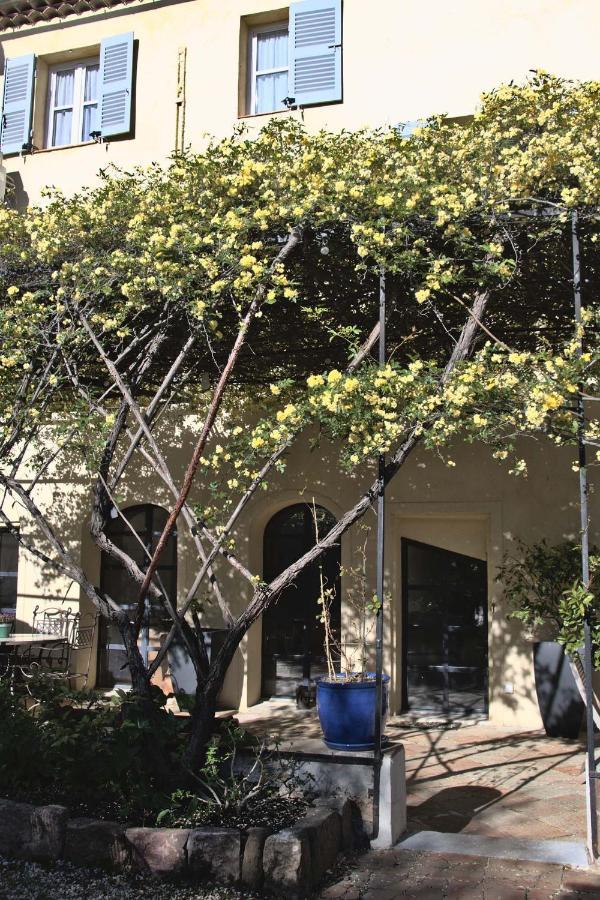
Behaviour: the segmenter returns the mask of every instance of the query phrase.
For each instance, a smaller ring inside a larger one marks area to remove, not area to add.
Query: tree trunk
[[[206,685],[197,689],[195,697],[195,704],[191,718],[191,732],[189,742],[183,758],[184,767],[194,773],[199,771],[204,765],[207,749],[214,729],[216,706],[216,695],[211,685]]]

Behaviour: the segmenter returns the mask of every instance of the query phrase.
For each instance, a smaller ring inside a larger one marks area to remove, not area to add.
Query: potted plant
[[[333,590],[325,587],[321,571],[320,612],[325,634],[325,655],[327,660],[328,674],[317,679],[317,709],[325,744],[332,749],[354,751],[368,750],[374,748],[376,700],[376,682],[375,673],[368,671],[369,641],[375,626],[375,617],[379,607],[379,599],[369,593],[366,573],[368,532],[368,526],[360,526],[365,534],[359,553],[360,561],[357,567],[341,570],[347,585],[345,600],[351,611],[349,616],[350,640],[341,641],[333,632],[330,613]],[[388,709],[389,676],[384,674],[382,678],[382,732],[384,727]]]
[[[581,559],[579,546],[573,542],[565,542],[552,546],[543,540],[530,545],[516,541],[516,554],[505,557],[496,579],[503,583],[505,596],[511,608],[509,618],[520,621],[525,627],[525,637],[532,641],[536,691],[540,711],[546,732],[552,736],[575,738],[579,733],[584,710],[584,704],[574,673],[574,659],[583,642],[583,627],[586,610],[597,603],[593,592],[585,591],[580,580]],[[595,668],[600,667],[600,625],[594,627]],[[590,571],[593,579],[600,569],[600,556],[594,550],[590,555]]]
[[[15,620],[15,613],[0,613],[0,638],[5,638],[9,636],[12,631]]]

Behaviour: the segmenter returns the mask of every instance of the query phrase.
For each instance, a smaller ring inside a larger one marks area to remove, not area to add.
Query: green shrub
[[[36,802],[59,801],[80,813],[141,822],[151,819],[164,804],[169,786],[160,782],[149,747],[159,745],[177,773],[182,745],[181,723],[171,715],[162,712],[150,723],[145,706],[133,695],[122,692],[109,699],[90,692],[71,692],[59,687],[39,684],[36,693],[37,705],[30,712],[24,708],[23,699],[12,695],[7,684],[0,682],[0,714],[2,721],[0,744],[0,794]]]
[[[506,556],[496,578],[503,583],[505,596],[511,608],[509,618],[516,619],[529,628],[551,623],[557,641],[572,655],[584,644],[584,624],[587,614],[591,617],[595,668],[600,670],[600,618],[598,614],[600,606],[597,581],[600,574],[600,554],[595,547],[590,553],[590,591],[586,590],[581,581],[581,546],[573,542],[565,542],[555,545],[548,545],[545,540],[530,545],[518,540],[516,555]]]
[[[231,827],[269,826],[275,829],[287,827],[304,814],[310,793],[309,777],[300,778],[295,765],[282,759],[278,753],[237,727],[229,725],[209,746],[204,767],[194,776],[192,789],[178,790],[172,793],[169,802],[157,817],[156,825],[176,827],[201,827],[207,825],[221,825]]]
[[[74,692],[41,682],[34,686],[36,706],[27,711],[23,698],[12,694],[7,683],[0,682],[0,796],[37,803],[59,802],[69,807],[72,813],[148,825],[160,824],[176,827],[227,825],[234,827],[265,825],[284,827],[293,823],[307,809],[306,786],[280,757],[240,729],[228,726],[211,742],[203,769],[198,773],[187,771],[182,764],[186,729],[190,719],[176,717],[160,709],[166,698],[157,692],[156,714],[150,722],[147,705],[133,695],[121,692],[110,698],[91,692]],[[168,779],[161,778],[152,761],[151,749],[160,749],[169,766]],[[243,768],[237,765],[241,749],[247,751]]]

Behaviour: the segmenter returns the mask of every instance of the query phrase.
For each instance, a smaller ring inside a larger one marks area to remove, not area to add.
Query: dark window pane
[[[135,530],[139,540],[133,535],[130,527],[119,517],[111,520],[107,529],[107,534],[117,547],[127,553],[143,571],[150,561],[144,547],[152,552],[168,518],[167,511],[157,506],[147,505],[132,507],[123,511],[129,524]],[[137,605],[140,588],[120,564],[103,553],[101,568],[101,588],[132,616]],[[130,682],[128,669],[121,669],[125,659],[121,638],[117,629],[104,627],[101,662],[103,683],[110,685],[116,682]],[[177,534],[173,532],[161,557],[158,573],[169,599],[176,605],[177,599]],[[164,630],[168,619],[160,602],[154,600],[149,606],[143,631],[148,637],[148,629]]]
[[[428,545],[405,540],[403,544],[404,617],[406,682],[405,702],[411,709],[436,710],[451,715],[466,715],[485,712],[487,701],[487,571],[486,562]]]
[[[319,616],[320,574],[318,565],[314,565],[301,572],[294,585],[282,593],[277,602],[263,616],[262,690],[264,696],[294,696],[296,688],[304,677],[313,677],[326,671],[323,655],[324,629]],[[315,544],[314,510],[310,504],[295,504],[280,511],[268,523],[264,536],[264,578],[269,582]],[[321,570],[326,588],[333,588],[334,596],[331,605],[332,626],[335,633],[339,633],[340,623],[340,548],[334,548],[324,555],[321,562]],[[335,518],[324,507],[316,507],[316,517],[319,536],[325,536],[336,522]]]

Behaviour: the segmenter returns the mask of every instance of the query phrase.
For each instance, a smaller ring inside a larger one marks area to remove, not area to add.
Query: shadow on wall
[[[508,619],[501,600],[492,614],[494,623],[493,635],[489,647],[489,669],[491,678],[490,691],[490,702],[499,701],[506,710],[516,713],[522,705],[524,698],[537,707],[533,670],[533,651],[532,644],[523,638],[523,627],[520,622]],[[515,693],[508,693],[505,688],[505,684],[513,684]]]
[[[11,172],[8,167],[11,161],[9,159],[5,164],[7,171],[7,180],[5,200],[7,206],[12,209],[21,210],[25,209],[29,204],[29,196],[24,187],[22,178],[20,172]]]
[[[417,806],[408,806],[407,810],[409,831],[429,830],[447,833],[460,833],[481,809],[499,799],[502,795],[501,791],[494,788],[483,786],[457,786],[443,789]]]

